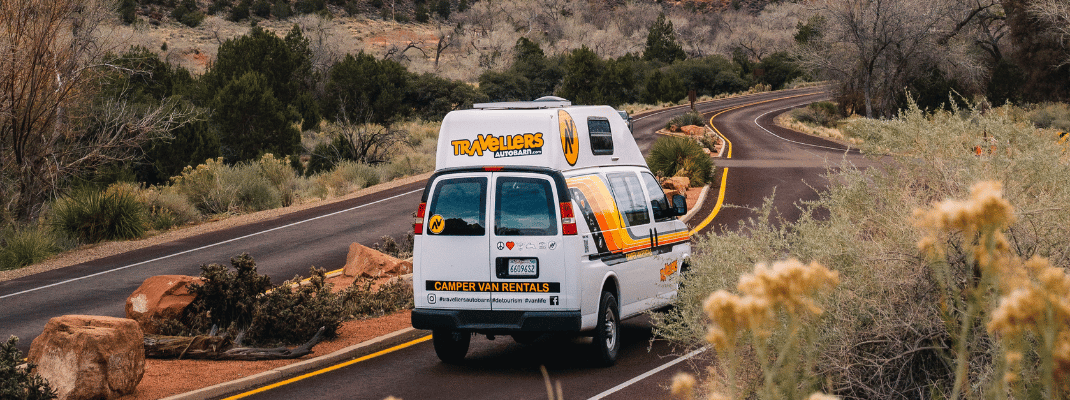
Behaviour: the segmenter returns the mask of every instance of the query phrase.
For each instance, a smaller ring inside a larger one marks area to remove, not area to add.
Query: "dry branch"
[[[180,336],[146,335],[144,341],[146,358],[183,359],[232,360],[252,361],[259,360],[294,359],[312,353],[311,349],[322,340],[325,327],[321,327],[311,340],[300,346],[291,349],[286,347],[264,348],[245,347],[241,346],[241,335],[232,342],[225,334],[221,336],[209,335],[201,335],[193,337]]]

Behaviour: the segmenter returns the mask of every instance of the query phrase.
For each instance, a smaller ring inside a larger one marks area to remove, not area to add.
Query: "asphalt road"
[[[385,234],[399,237],[411,228],[411,213],[417,206],[424,181],[246,226],[228,229],[6,282],[0,282],[0,336],[19,335],[24,353],[50,317],[68,314],[123,316],[125,300],[147,277],[166,274],[198,275],[201,263],[228,263],[229,258],[246,251],[256,259],[259,271],[272,276],[276,283],[307,271],[312,265],[330,270],[343,267],[348,246],[355,241],[369,246]],[[624,345],[618,366],[606,369],[591,367],[583,339],[546,338],[530,346],[520,346],[505,336],[493,341],[477,338],[464,365],[452,366],[439,363],[430,342],[423,342],[399,351],[260,394],[261,398],[384,398],[390,395],[408,399],[443,398],[546,398],[545,386],[539,367],[545,364],[553,381],[560,382],[568,398],[590,398],[676,359],[683,351],[653,338],[650,322],[638,317],[624,323]],[[797,200],[815,198],[827,160],[840,160],[847,154],[839,144],[799,135],[770,126],[774,112],[825,98],[818,88],[760,94],[702,103],[698,107],[730,141],[732,158],[717,159],[716,177],[726,176],[724,204],[741,207],[724,207],[701,232],[729,227],[753,215],[746,207],[755,207],[776,188],[776,208],[790,215]],[[665,388],[675,371],[696,369],[703,361],[689,360],[672,366],[609,394],[608,398],[666,398]],[[653,133],[681,110],[676,109],[636,115],[633,132],[644,153],[657,137]],[[716,203],[719,179],[711,190],[702,214],[691,221],[692,225],[700,224]]]
[[[544,338],[532,345],[521,345],[506,336],[491,340],[478,336],[473,339],[472,349],[461,365],[450,365],[439,362],[429,341],[420,341],[402,349],[336,370],[321,373],[261,392],[242,394],[244,398],[382,399],[391,396],[406,399],[547,399],[546,386],[540,366],[547,369],[550,380],[570,398],[648,399],[669,398],[668,388],[675,373],[702,371],[710,361],[710,353],[702,353],[693,358],[683,357],[690,349],[675,348],[668,342],[656,339],[649,318],[641,317],[624,322],[622,353],[616,366],[606,369],[593,367],[589,339],[562,337]],[[772,127],[772,119],[780,111],[822,99],[826,96],[811,90],[776,93],[708,103],[698,107],[714,124],[732,143],[732,158],[717,159],[717,176],[724,176],[725,168],[730,169],[725,182],[725,206],[700,232],[731,226],[754,215],[752,210],[776,189],[774,205],[785,218],[797,217],[796,201],[817,198],[816,190],[825,184],[826,165],[837,165],[843,160],[864,164],[858,154],[835,143]],[[664,125],[666,118],[678,112],[639,115],[635,121],[636,137],[645,153],[654,139],[653,131]],[[688,223],[694,228],[713,210],[721,181],[717,181],[701,214]]]

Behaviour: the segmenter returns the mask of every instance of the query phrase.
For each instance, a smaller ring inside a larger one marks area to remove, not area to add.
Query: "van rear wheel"
[[[434,330],[432,336],[435,352],[442,362],[453,364],[461,362],[465,357],[470,345],[472,333],[466,332],[443,330]]]
[[[607,291],[602,293],[598,315],[597,325],[595,329],[593,343],[595,347],[597,356],[597,361],[604,366],[610,366],[615,364],[620,348],[620,342],[619,319],[617,301],[612,293]]]

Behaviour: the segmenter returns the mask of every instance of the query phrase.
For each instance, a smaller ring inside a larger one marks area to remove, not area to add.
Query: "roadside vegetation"
[[[218,264],[201,265],[202,284],[192,286],[191,291],[197,297],[176,320],[158,321],[162,334],[177,336],[207,335],[211,332],[225,333],[232,337],[242,334],[247,343],[262,346],[291,345],[303,343],[312,338],[323,327],[323,338],[336,338],[338,328],[343,321],[384,315],[412,306],[412,290],[408,283],[398,280],[384,283],[372,291],[373,279],[358,279],[350,286],[336,290],[326,279],[326,270],[312,267],[307,279],[297,276],[277,286],[272,284],[268,276],[257,273],[255,260],[248,253],[231,258],[231,268]]]
[[[713,344],[719,361],[709,376],[678,378],[679,394],[719,394],[727,398],[803,398],[817,391],[846,398],[1063,398],[1070,392],[1070,303],[1070,256],[1064,238],[1070,235],[1070,190],[1063,180],[1070,175],[1070,154],[1053,129],[1037,129],[1036,108],[974,104],[967,108],[929,112],[914,107],[889,120],[851,119],[840,127],[850,137],[861,138],[863,151],[874,156],[893,155],[895,162],[863,170],[844,165],[830,176],[831,187],[814,202],[800,205],[804,211],[799,221],[785,221],[772,211],[771,201],[757,211],[756,217],[726,231],[700,239],[676,307],[659,321],[657,333],[693,347]],[[787,270],[809,277],[800,267],[817,264],[837,275],[838,285],[807,285],[805,278],[786,279]],[[799,299],[762,300],[762,293],[799,293]],[[756,285],[778,285],[780,278],[785,286],[755,292]],[[789,257],[803,262],[778,264]],[[980,156],[974,149],[985,143]]]

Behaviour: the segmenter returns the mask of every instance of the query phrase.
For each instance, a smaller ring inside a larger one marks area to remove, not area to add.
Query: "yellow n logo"
[[[437,234],[441,233],[444,229],[444,218],[440,215],[436,214],[431,217],[429,221],[429,231],[432,233]]]
[[[570,166],[575,165],[578,159],[579,137],[574,120],[565,110],[559,110],[559,123],[563,153],[567,162]]]

